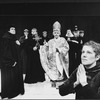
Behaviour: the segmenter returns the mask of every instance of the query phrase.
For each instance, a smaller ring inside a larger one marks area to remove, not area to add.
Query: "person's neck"
[[[95,62],[91,65],[86,65],[85,67],[86,69],[90,69],[96,66],[96,62]]]
[[[58,37],[54,37],[55,40],[56,38],[56,40],[60,38]]]

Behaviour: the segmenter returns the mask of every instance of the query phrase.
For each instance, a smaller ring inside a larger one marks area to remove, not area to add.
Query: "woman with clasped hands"
[[[100,99],[100,65],[99,61],[100,57],[100,44],[96,42],[92,41],[88,41],[90,42],[87,42],[83,45],[81,57],[81,63],[73,72],[70,76],[64,83],[65,84],[60,85],[59,88],[59,92],[61,96],[64,96],[70,93],[76,93],[76,97],[75,98],[79,100],[80,99]]]

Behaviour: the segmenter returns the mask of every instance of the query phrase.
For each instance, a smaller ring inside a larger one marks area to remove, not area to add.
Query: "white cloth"
[[[56,60],[57,68],[59,71],[62,77],[63,73],[63,68],[59,57],[59,53],[57,51],[56,54]]]
[[[69,60],[68,56],[69,58],[68,54],[69,46],[67,42],[63,37],[59,37],[57,40],[53,39],[49,40],[48,45],[46,45],[40,46],[40,51],[39,49],[40,56],[40,60],[43,68],[49,77],[53,80],[59,80],[59,78],[63,77],[63,70],[64,70],[68,78],[69,72],[68,74],[69,70],[68,72],[69,64],[68,65],[69,61]],[[55,49],[58,49],[59,53],[55,51],[57,50]]]

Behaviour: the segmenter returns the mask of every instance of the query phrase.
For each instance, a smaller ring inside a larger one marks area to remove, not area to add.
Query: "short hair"
[[[84,45],[89,46],[91,46],[94,50],[95,54],[96,52],[96,56],[99,55],[100,55],[100,43],[98,43],[92,40],[91,40],[87,42],[82,46],[86,46]]]

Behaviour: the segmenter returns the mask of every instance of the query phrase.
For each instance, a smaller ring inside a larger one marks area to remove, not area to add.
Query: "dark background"
[[[72,30],[74,30],[74,25],[78,25],[78,28],[85,31],[85,39],[86,41],[92,39],[96,41],[100,42],[100,4],[99,0],[60,0],[6,0],[0,0],[0,36],[1,36],[7,31],[10,26],[15,26],[16,28],[18,37],[20,37],[23,33],[24,28],[28,28],[30,30],[34,27],[36,27],[37,28],[40,35],[42,35],[42,31],[47,30],[50,37],[52,34],[52,27],[53,23],[57,20],[61,23],[62,29],[62,36],[65,36],[66,32],[66,31],[69,27]]]

